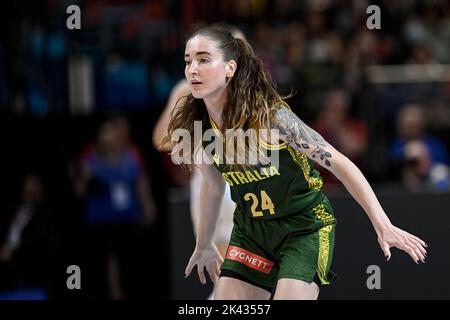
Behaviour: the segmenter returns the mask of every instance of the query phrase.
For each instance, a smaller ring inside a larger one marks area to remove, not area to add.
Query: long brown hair
[[[283,99],[277,91],[270,75],[265,69],[262,62],[255,54],[251,46],[247,41],[235,38],[229,31],[212,26],[201,29],[190,36],[187,41],[197,36],[204,36],[216,42],[217,46],[223,53],[224,61],[234,60],[238,65],[233,77],[229,78],[227,100],[222,112],[222,124],[221,129],[222,133],[229,129],[256,129],[270,129],[270,122],[275,110],[284,104]],[[209,116],[203,99],[197,99],[191,94],[179,100],[172,113],[168,128],[168,136],[163,140],[168,143],[173,132],[177,129],[186,129],[194,138],[194,121],[202,121],[202,129],[209,128]],[[201,142],[191,139],[191,159],[194,164],[195,151]]]

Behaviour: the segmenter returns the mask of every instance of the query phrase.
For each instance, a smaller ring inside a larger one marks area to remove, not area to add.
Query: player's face
[[[198,35],[188,41],[185,50],[185,59],[186,63],[185,72],[185,76],[191,87],[192,93],[195,98],[207,99],[223,92],[227,84],[226,80],[227,64],[220,49],[217,47],[217,43],[213,40],[204,36]]]

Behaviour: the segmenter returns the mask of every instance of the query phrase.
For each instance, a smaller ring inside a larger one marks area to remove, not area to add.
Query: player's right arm
[[[213,283],[219,278],[220,267],[223,260],[214,242],[214,234],[219,216],[221,203],[225,189],[225,181],[216,168],[212,165],[202,163],[200,166],[200,171],[203,177],[202,181],[200,197],[200,213],[197,231],[196,247],[186,268],[185,273],[186,278],[190,273],[196,264],[200,282],[206,284],[206,279],[204,273],[205,266]]]
[[[188,83],[183,78],[172,90],[169,99],[166,105],[164,110],[155,126],[152,139],[154,147],[159,151],[171,151],[167,146],[162,145],[163,138],[168,134],[168,127],[170,120],[171,115],[179,99],[190,94],[190,87]]]

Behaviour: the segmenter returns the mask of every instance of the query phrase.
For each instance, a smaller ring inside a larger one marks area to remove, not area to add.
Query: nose
[[[191,74],[196,74],[198,70],[197,69],[198,66],[196,61],[192,61],[190,65],[189,66],[188,72]]]

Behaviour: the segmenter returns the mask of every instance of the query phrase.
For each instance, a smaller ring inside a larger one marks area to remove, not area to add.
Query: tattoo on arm
[[[312,149],[311,153],[312,157],[323,161],[327,166],[331,166],[330,158],[332,157],[332,154],[324,149],[327,145],[326,141],[324,140],[322,136],[308,126],[290,110],[284,107],[280,107],[275,114],[275,119],[274,128],[279,130],[280,135],[286,137],[289,145],[294,148],[300,151],[303,149]]]

